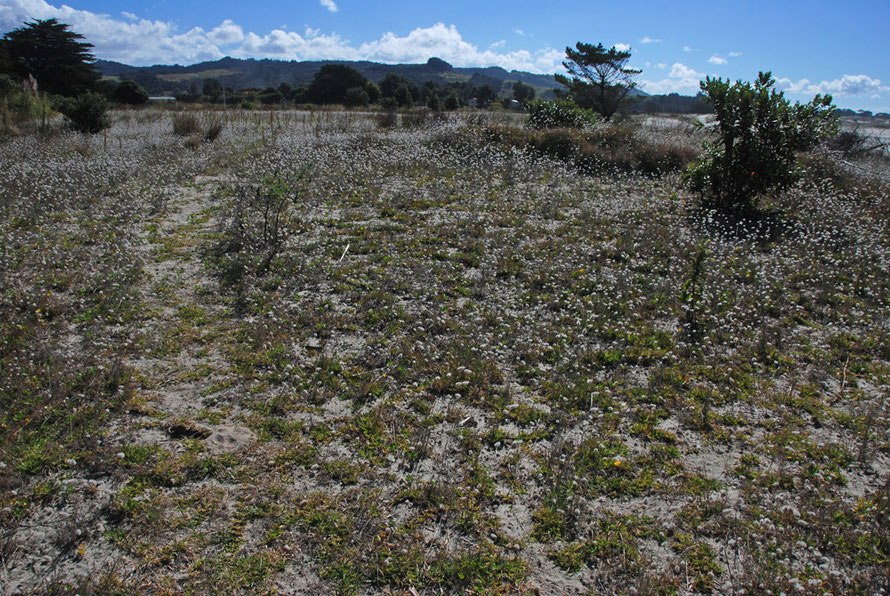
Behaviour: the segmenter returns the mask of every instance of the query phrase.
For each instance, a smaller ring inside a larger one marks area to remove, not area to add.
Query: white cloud
[[[811,82],[807,79],[801,79],[795,82],[787,78],[776,78],[776,87],[780,90],[792,93],[798,93],[811,95],[820,94],[829,94],[847,96],[869,96],[874,97],[890,91],[890,87],[883,85],[881,79],[875,79],[863,74],[855,75],[844,74],[841,78],[830,81],[823,81],[817,84]]]
[[[705,73],[701,73],[681,63],[678,62],[673,64],[667,78],[659,81],[652,81],[644,80],[640,82],[640,88],[649,93],[656,94],[666,94],[671,93],[694,94],[700,90],[699,82],[705,78]]]
[[[667,68],[667,65],[664,63],[657,63],[656,66],[656,68],[663,70]]]
[[[714,54],[709,58],[708,62],[712,64],[715,64],[722,65],[727,63],[727,59],[723,58],[716,54]]]
[[[22,25],[25,21],[29,21],[33,19],[45,19],[56,15],[52,13],[58,10],[47,4],[41,0],[14,0],[10,2],[4,1],[0,6],[0,25],[5,32]]]
[[[122,11],[121,14],[123,16],[127,19],[132,21],[136,21],[140,18],[135,14],[130,12],[124,11]]]
[[[428,27],[417,28],[403,36],[389,31],[374,41],[356,45],[334,33],[326,33],[307,27],[302,35],[280,27],[266,33],[246,32],[234,21],[227,19],[209,31],[196,26],[183,34],[170,22],[137,18],[118,18],[63,6],[55,7],[42,0],[0,0],[0,27],[6,32],[34,18],[45,19],[54,17],[67,24],[94,45],[93,54],[99,58],[118,61],[133,65],[164,64],[188,64],[221,58],[227,55],[244,58],[273,58],[289,60],[320,60],[324,59],[367,60],[395,63],[418,63],[435,56],[458,66],[500,66],[506,69],[545,73],[560,71],[563,52],[547,47],[536,50],[505,51],[500,41],[483,50],[463,39],[456,27],[438,23]]]
[[[337,12],[340,10],[334,0],[320,0],[320,4],[325,8],[331,12]]]
[[[646,36],[641,39],[640,38],[640,43],[646,44],[653,43],[661,43],[662,40],[649,37],[650,36]]]
[[[25,20],[57,18],[94,45],[93,53],[98,57],[140,65],[160,63],[190,63],[221,58],[225,56],[204,30],[195,28],[183,34],[177,33],[174,25],[166,22],[141,19],[130,22],[115,19],[108,15],[75,9],[65,5],[57,8],[41,0],[12,0],[0,5],[0,26],[5,31],[21,26]]]
[[[363,44],[357,50],[363,59],[394,63],[408,63],[424,62],[433,55],[458,66],[500,66],[509,70],[521,70],[537,72],[554,72],[564,56],[563,52],[546,48],[533,53],[527,50],[520,50],[502,53],[489,49],[481,52],[476,46],[464,40],[454,25],[447,26],[442,23],[438,23],[430,27],[415,29],[403,38],[389,31],[378,40]]]
[[[493,43],[489,46],[491,50],[492,49],[501,48],[506,46],[506,40],[503,40],[503,39]]]
[[[252,32],[248,33],[240,46],[231,52],[231,56],[245,58],[272,58],[286,60],[319,60],[328,59],[357,60],[362,58],[357,51],[346,43],[337,35],[325,35],[308,27],[302,36],[294,32],[286,32],[278,28],[263,36],[259,36]]]
[[[242,28],[231,20],[226,19],[222,24],[209,32],[207,36],[212,42],[218,45],[228,45],[238,43],[244,40],[244,34]]]
[[[729,56],[732,57],[739,57],[743,55],[743,53],[741,52],[729,52]]]
[[[525,34],[525,33],[522,29],[516,28],[512,30],[514,31],[514,33],[520,36],[524,36]]]
[[[630,50],[631,46],[628,44],[621,43],[617,43],[613,45],[618,51],[625,52]]]
[[[683,47],[683,51],[687,53],[689,53],[693,51],[693,49],[691,46],[687,45]]]

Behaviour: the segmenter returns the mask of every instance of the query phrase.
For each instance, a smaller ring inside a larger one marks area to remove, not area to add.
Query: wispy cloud
[[[727,63],[727,59],[724,58],[716,54],[714,54],[709,58],[708,62],[712,64],[723,65]]]
[[[739,57],[743,55],[743,53],[738,51],[733,51],[735,52],[729,52],[729,56],[732,57]]]
[[[663,41],[660,39],[652,38],[648,36],[646,36],[640,39],[640,43],[646,44],[655,43],[660,43]]]
[[[334,0],[320,0],[320,4],[325,8],[331,12],[338,12],[339,8]]]
[[[613,45],[616,49],[623,52],[631,49],[631,47],[629,44],[621,43],[617,43]]]
[[[683,48],[683,51],[687,53],[689,53],[693,51],[693,49],[691,46],[687,45],[686,44]]]

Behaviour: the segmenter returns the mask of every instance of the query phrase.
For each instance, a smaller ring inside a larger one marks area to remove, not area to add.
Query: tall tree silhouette
[[[566,47],[566,59],[563,64],[572,78],[559,74],[555,75],[557,82],[567,87],[569,95],[582,107],[591,108],[608,120],[612,117],[629,93],[636,85],[632,79],[642,71],[627,66],[631,54],[629,50],[620,50],[615,46],[607,50],[601,43],[596,45],[578,42],[575,49]]]
[[[53,18],[45,20],[35,20],[4,35],[4,44],[8,57],[8,67],[12,73],[23,79],[30,74],[37,80],[40,90],[59,95],[74,96],[92,88],[101,76],[93,64],[94,58],[91,52],[92,44],[81,41],[85,37],[69,30],[69,26]]]

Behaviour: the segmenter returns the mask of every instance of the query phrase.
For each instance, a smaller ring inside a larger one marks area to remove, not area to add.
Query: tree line
[[[256,103],[268,105],[289,104],[344,105],[350,108],[377,105],[387,109],[408,108],[423,106],[436,110],[454,110],[465,106],[488,107],[494,102],[509,99],[524,101],[534,98],[536,92],[532,86],[516,81],[507,89],[508,95],[503,95],[500,83],[451,82],[443,86],[431,80],[420,84],[400,75],[388,72],[379,82],[370,80],[349,65],[335,63],[323,65],[315,74],[310,82],[294,86],[285,81],[276,87],[270,86],[263,89],[234,89],[223,85],[219,80],[211,78],[193,81],[189,89],[176,95],[177,101],[208,103]]]

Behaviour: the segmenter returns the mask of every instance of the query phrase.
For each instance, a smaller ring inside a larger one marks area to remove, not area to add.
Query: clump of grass
[[[377,115],[376,120],[377,125],[379,128],[386,129],[395,127],[398,123],[398,113],[394,110],[387,110]]]
[[[213,143],[220,135],[225,127],[225,123],[223,119],[217,115],[214,114],[205,119],[202,136],[204,142]]]
[[[186,137],[194,135],[199,135],[201,131],[200,121],[196,115],[188,113],[181,113],[173,115],[172,126],[172,131],[175,136]]]
[[[212,143],[220,136],[225,127],[225,121],[218,114],[211,114],[203,118],[203,122],[197,115],[189,113],[175,114],[172,121],[173,135],[181,137],[186,137],[185,146],[191,149],[196,149],[203,143]]]

